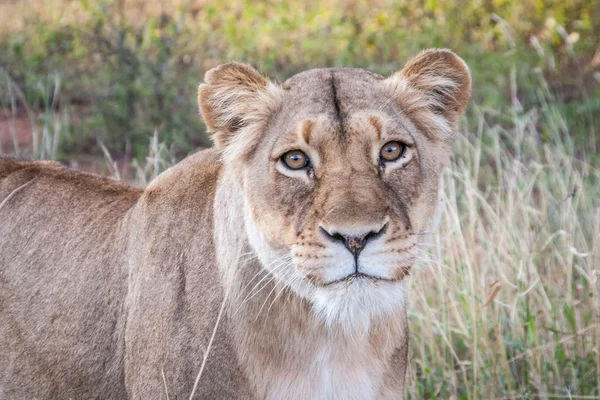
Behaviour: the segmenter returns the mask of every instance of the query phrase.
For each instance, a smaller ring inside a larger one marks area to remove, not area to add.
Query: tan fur
[[[450,51],[444,50],[423,52],[389,79],[358,69],[320,69],[303,72],[276,86],[246,64],[229,63],[208,72],[199,90],[200,111],[208,127],[214,134],[216,147],[191,156],[159,176],[144,191],[104,178],[71,171],[54,163],[18,161],[0,157],[0,399],[27,398],[184,398],[239,399],[396,399],[402,397],[408,345],[404,282],[437,208],[440,172],[448,160],[451,134],[466,105],[470,91],[470,76],[464,63]],[[278,158],[288,150],[302,149],[311,159],[312,170],[289,171]],[[404,157],[393,164],[380,165],[378,158],[380,147],[392,139],[409,145]],[[356,259],[336,237],[337,233],[359,237],[378,231]]]

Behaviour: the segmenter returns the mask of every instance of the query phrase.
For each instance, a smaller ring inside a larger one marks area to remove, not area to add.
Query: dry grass
[[[421,258],[433,260],[422,263],[412,279],[410,312],[411,318],[411,382],[409,391],[411,398],[435,397],[444,398],[548,398],[598,398],[600,383],[600,298],[598,277],[600,273],[600,170],[569,156],[573,149],[556,133],[551,141],[542,144],[536,129],[539,116],[537,109],[514,118],[514,125],[509,131],[499,127],[486,127],[482,119],[479,132],[466,132],[458,137],[452,167],[445,177],[444,213],[439,231],[430,237],[434,247],[431,254],[423,254]]]

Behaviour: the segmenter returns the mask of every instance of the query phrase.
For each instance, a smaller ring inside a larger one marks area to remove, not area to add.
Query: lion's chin
[[[389,317],[403,305],[405,298],[405,287],[404,282],[378,279],[373,277],[353,274],[347,278],[315,289],[310,299],[317,314],[330,328],[341,329],[346,332],[367,333],[372,324]]]

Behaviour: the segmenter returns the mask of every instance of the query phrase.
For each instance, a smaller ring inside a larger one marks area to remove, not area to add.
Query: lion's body
[[[155,386],[144,384],[164,373],[173,395],[190,392],[202,360],[202,353],[192,349],[206,349],[223,296],[213,256],[212,235],[212,201],[219,168],[209,151],[189,158],[196,168],[170,172],[171,179],[165,179],[165,188],[156,185],[145,193],[110,180],[34,162],[18,163],[5,158],[0,161],[0,238],[0,398],[125,398],[127,381],[131,392],[142,398],[159,398]],[[239,387],[234,356],[225,356],[231,349],[224,329],[214,343],[205,373],[210,386],[200,387],[198,393],[218,395],[235,394]],[[189,182],[198,183],[196,192],[190,191]],[[150,236],[171,241],[143,240]]]
[[[209,130],[214,132],[215,148],[192,155],[159,176],[142,191],[108,179],[69,170],[52,162],[23,162],[0,157],[0,400],[18,398],[59,398],[208,399],[401,399],[407,365],[408,331],[405,303],[405,279],[420,251],[421,237],[430,230],[439,206],[440,176],[449,156],[453,131],[470,95],[470,75],[465,64],[450,51],[427,51],[411,60],[403,70],[388,78],[357,69],[315,69],[296,75],[278,87],[247,65],[231,62],[208,72],[199,91],[200,110]],[[287,162],[303,161],[296,169]]]

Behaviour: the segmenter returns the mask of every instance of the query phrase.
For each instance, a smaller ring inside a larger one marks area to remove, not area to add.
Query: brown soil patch
[[[11,116],[5,117],[6,113],[0,110],[0,151],[4,153],[15,153],[15,139],[21,153],[25,152],[30,154],[32,147],[32,142],[33,138],[30,120],[26,115]]]

